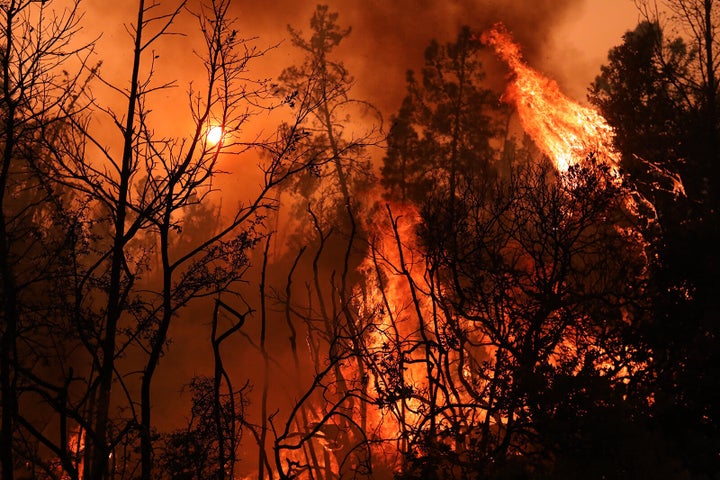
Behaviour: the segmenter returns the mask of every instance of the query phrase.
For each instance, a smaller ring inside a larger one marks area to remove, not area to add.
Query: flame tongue
[[[493,46],[498,56],[507,63],[514,74],[514,78],[508,86],[504,98],[515,103],[524,130],[530,135],[541,150],[554,161],[558,170],[564,172],[572,165],[582,162],[590,153],[594,153],[616,168],[619,160],[618,155],[613,145],[614,132],[605,119],[594,109],[580,105],[563,94],[556,82],[542,75],[528,66],[523,60],[520,49],[502,24],[496,24],[491,30],[482,34],[481,42]]]

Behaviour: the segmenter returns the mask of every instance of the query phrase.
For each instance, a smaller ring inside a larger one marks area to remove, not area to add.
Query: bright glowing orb
[[[220,142],[223,136],[224,132],[222,127],[218,126],[213,126],[208,130],[207,135],[207,140],[209,144],[214,145]]]

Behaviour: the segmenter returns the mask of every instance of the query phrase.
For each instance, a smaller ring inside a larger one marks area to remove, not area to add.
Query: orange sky
[[[446,42],[452,40],[459,26],[468,25],[479,30],[497,21],[503,21],[523,47],[526,58],[533,66],[556,78],[571,96],[584,101],[586,87],[598,72],[600,65],[606,58],[608,49],[620,43],[622,34],[637,23],[638,17],[633,0],[453,0],[327,0],[331,8],[339,12],[341,24],[353,26],[353,31],[341,51],[350,70],[357,80],[356,94],[376,104],[388,115],[398,106],[404,93],[405,70],[420,67],[424,50],[432,37]],[[273,0],[266,2],[235,0],[233,6],[240,31],[248,36],[259,36],[258,45],[266,46],[287,40],[287,24],[307,32],[308,20],[317,2],[305,0]],[[122,23],[134,20],[135,1],[86,0],[85,5],[89,12],[86,31],[104,34],[97,51],[104,59],[104,71],[117,75],[128,68],[127,58],[129,43]],[[193,77],[188,70],[193,64],[190,40],[174,37],[169,48],[162,51],[159,67],[170,74],[189,80]],[[258,64],[258,75],[275,75],[286,65],[293,62],[295,53],[287,42]],[[195,22],[186,14],[182,19],[182,28],[192,32]],[[164,5],[173,5],[173,1],[165,0]]]
[[[548,74],[553,75],[569,95],[579,100],[584,100],[587,87],[598,73],[601,65],[607,62],[607,50],[622,43],[622,35],[636,26],[640,19],[639,15],[632,0],[586,0],[576,13],[559,25],[551,37],[551,47],[545,51],[546,64],[544,66]]]
[[[522,47],[525,58],[532,67],[557,80],[564,92],[574,99],[584,102],[587,88],[599,71],[609,49],[621,43],[622,34],[636,25],[638,16],[633,0],[435,0],[326,0],[332,9],[340,13],[340,25],[352,27],[352,32],[337,51],[356,80],[352,95],[375,105],[384,114],[385,129],[405,94],[406,70],[422,68],[424,50],[433,37],[444,43],[454,40],[460,27],[466,25],[480,32],[501,20]],[[308,22],[317,2],[313,0],[233,0],[232,13],[238,18],[237,29],[246,38],[257,37],[256,44],[260,49],[279,44],[277,48],[250,65],[249,78],[273,78],[284,68],[302,61],[288,40],[287,24],[308,34]],[[186,133],[191,125],[188,109],[187,91],[191,82],[202,83],[204,76],[200,62],[191,50],[201,47],[196,41],[197,21],[186,12],[179,19],[175,32],[184,32],[186,36],[170,36],[156,46],[158,81],[177,80],[177,89],[155,93],[152,107],[155,129],[160,134],[179,135]],[[98,43],[96,59],[103,59],[102,73],[108,78],[125,87],[129,75],[132,46],[124,25],[135,21],[137,4],[136,0],[82,0],[88,13],[84,23],[87,36],[102,35]],[[257,161],[253,158],[230,158],[224,169],[234,174],[220,179],[227,191],[243,192],[252,197],[246,186],[259,184]],[[498,88],[504,88],[505,66],[490,54],[486,62],[487,78]],[[94,88],[101,101],[120,104],[121,99],[96,82]],[[178,4],[175,0],[154,0],[161,3],[158,13]],[[263,121],[244,130],[263,128],[269,131],[275,128]],[[122,140],[116,133],[114,139],[108,139],[107,144],[111,149]],[[195,9],[201,0],[189,0],[190,7]],[[95,124],[101,129],[106,129],[99,116]]]

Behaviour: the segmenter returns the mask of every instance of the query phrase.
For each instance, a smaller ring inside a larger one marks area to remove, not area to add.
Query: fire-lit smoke
[[[593,109],[579,104],[563,94],[555,81],[544,76],[527,65],[523,59],[520,49],[503,24],[498,23],[490,30],[482,34],[481,42],[493,46],[498,56],[510,67],[513,76],[506,89],[504,99],[515,104],[524,130],[531,136],[541,151],[554,161],[558,170],[564,172],[571,166],[584,161],[589,154],[593,153],[616,169],[619,162],[619,156],[613,145],[614,132],[603,116]]]

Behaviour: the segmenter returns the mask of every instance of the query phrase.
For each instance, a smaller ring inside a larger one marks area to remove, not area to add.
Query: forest
[[[87,34],[86,0],[0,0],[0,478],[4,480],[242,480],[720,479],[720,52],[720,3],[712,0],[638,0],[638,23],[612,48],[580,102],[564,96],[555,82],[530,67],[506,26],[461,27],[452,39],[428,42],[421,67],[407,70],[404,92],[390,116],[358,93],[358,82],[342,55],[344,41],[357,33],[340,10],[323,5],[284,31],[294,53],[276,76],[267,76],[263,64],[275,47],[243,33],[232,0],[133,0],[134,20],[123,27],[127,70],[109,68],[99,39]],[[176,79],[171,64],[195,72],[188,83]],[[181,61],[172,55],[179,47],[193,53]]]

